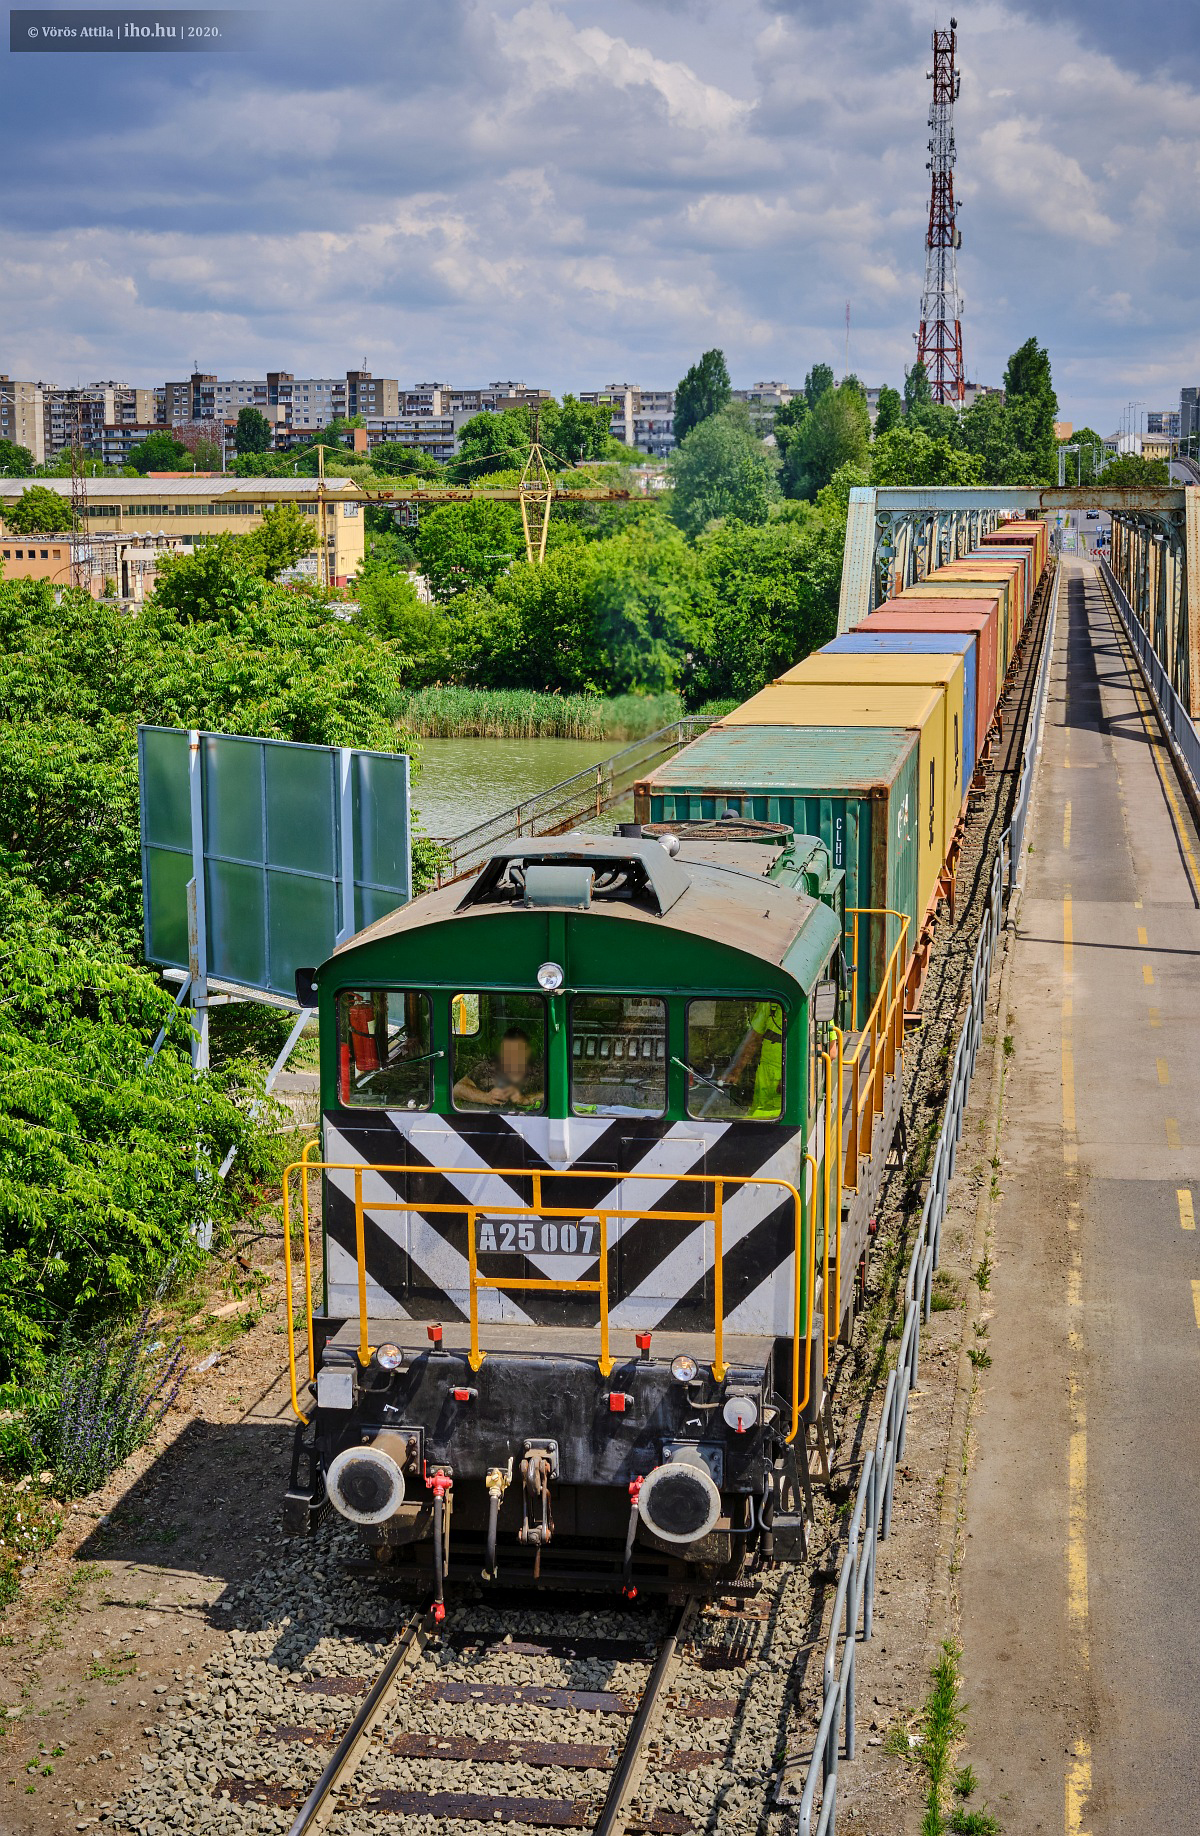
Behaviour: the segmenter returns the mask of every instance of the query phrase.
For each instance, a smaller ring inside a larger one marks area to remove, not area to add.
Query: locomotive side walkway
[[[982,1297],[991,1365],[980,1373],[958,1597],[971,1754],[981,1790],[1006,1831],[1185,1836],[1200,1819],[1200,1753],[1194,1704],[1200,1697],[1200,1602],[1194,1548],[1200,1505],[1200,1241],[1193,1223],[1200,1196],[1200,842],[1133,659],[1090,562],[1066,559],[1025,893],[1010,948],[1001,1024],[1010,1036],[990,1285]]]

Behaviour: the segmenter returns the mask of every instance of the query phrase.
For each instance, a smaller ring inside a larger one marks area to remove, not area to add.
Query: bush
[[[37,1396],[24,1410],[32,1464],[49,1468],[57,1495],[70,1498],[93,1491],[150,1437],[177,1398],[186,1366],[181,1339],[169,1347],[151,1343],[149,1312],[145,1311],[122,1357],[106,1338],[92,1344],[77,1344],[68,1328],[58,1352],[50,1359]]]

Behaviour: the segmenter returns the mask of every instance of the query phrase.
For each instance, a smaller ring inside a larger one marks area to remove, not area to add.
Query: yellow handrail
[[[811,1394],[812,1359],[810,1351],[814,1308],[815,1262],[815,1238],[810,1214],[808,1221],[808,1279],[806,1283],[807,1312],[803,1342],[805,1367],[804,1394],[800,1399],[799,1365],[801,1352],[800,1316],[801,1294],[799,1270],[803,1249],[803,1206],[808,1186],[808,1170],[811,1165],[814,1204],[817,1196],[817,1163],[814,1155],[806,1150],[803,1158],[802,1199],[794,1251],[796,1275],[794,1287],[793,1340],[793,1398],[791,1431],[785,1438],[788,1444],[794,1442],[799,1432],[801,1415],[808,1406]]]
[[[891,953],[880,988],[854,1048],[843,1064],[852,1071],[854,1092],[851,1108],[851,1141],[846,1151],[844,1174],[846,1185],[857,1191],[859,1155],[870,1150],[875,1113],[882,1113],[885,1078],[892,1074],[903,1051],[903,999],[905,979],[900,967],[908,926],[907,914],[888,913],[882,909],[873,915],[893,915],[901,919],[901,933]],[[869,1051],[865,1092],[862,1088],[863,1054]]]
[[[606,1377],[614,1366],[609,1347],[607,1258],[609,1221],[651,1219],[658,1222],[712,1223],[714,1232],[714,1378],[720,1383],[726,1374],[723,1352],[724,1317],[723,1242],[725,1188],[772,1187],[791,1196],[799,1248],[794,1274],[799,1308],[802,1272],[808,1273],[802,1244],[807,1215],[801,1195],[790,1182],[776,1177],[640,1172],[613,1174],[614,1183],[637,1180],[663,1185],[691,1184],[714,1187],[713,1208],[694,1211],[623,1209],[584,1211],[567,1206],[546,1206],[541,1201],[542,1178],[595,1180],[597,1169],[577,1168],[536,1172],[514,1168],[488,1168],[488,1175],[499,1180],[534,1180],[534,1206],[486,1206],[489,1217],[596,1218],[600,1221],[600,1269],[597,1280],[572,1282],[535,1278],[483,1277],[478,1274],[474,1225],[484,1208],[466,1200],[452,1202],[372,1200],[371,1210],[431,1214],[461,1213],[467,1218],[471,1368],[478,1371],[485,1356],[478,1343],[478,1288],[599,1293],[602,1354],[598,1366]],[[311,1266],[309,1243],[308,1175],[315,1172],[346,1172],[353,1175],[359,1320],[358,1360],[364,1367],[370,1359],[365,1252],[365,1208],[362,1193],[362,1176],[369,1172],[452,1178],[461,1174],[462,1168],[331,1162],[309,1158],[316,1141],[306,1144],[301,1160],[286,1167],[282,1180],[289,1365],[293,1410],[302,1421],[310,1419],[300,1407],[295,1353],[290,1194],[292,1174],[301,1174],[305,1285],[310,1383],[315,1375]]]

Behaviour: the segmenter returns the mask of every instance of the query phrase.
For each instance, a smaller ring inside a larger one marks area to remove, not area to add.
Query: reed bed
[[[430,738],[547,738],[635,740],[680,718],[685,709],[675,693],[653,696],[627,695],[611,699],[585,695],[559,695],[528,690],[478,689],[451,685],[421,689],[406,699],[397,710],[399,720],[414,736]]]

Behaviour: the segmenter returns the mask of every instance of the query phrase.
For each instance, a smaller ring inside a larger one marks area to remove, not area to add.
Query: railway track
[[[434,1632],[428,1612],[414,1613],[292,1824],[290,1836],[336,1829],[361,1811],[456,1822],[590,1829],[598,1836],[619,1836],[625,1831],[668,1689],[685,1660],[687,1637],[698,1610],[694,1600],[671,1614],[656,1636],[603,1636],[577,1626],[582,1614],[560,1615],[557,1630],[511,1631],[496,1640],[461,1631],[436,1647],[444,1661],[427,1677],[419,1665]],[[466,1734],[439,1727],[438,1709],[467,1704],[521,1710],[538,1725],[537,1738]],[[595,1665],[623,1673],[621,1689],[508,1681],[513,1656]],[[614,1718],[625,1732],[596,1741],[551,1739],[565,1715]],[[682,1836],[692,1827],[685,1815],[653,1812],[638,1818],[638,1829],[661,1836]],[[392,1760],[424,1762],[431,1774],[423,1788],[383,1783]],[[515,1769],[540,1775],[537,1792],[485,1789],[488,1771],[505,1776]],[[711,1765],[716,1756],[704,1747],[671,1756],[675,1765]],[[476,1776],[476,1789],[462,1790],[461,1768]],[[630,1689],[627,1672],[645,1670],[639,1688]],[[596,1777],[608,1779],[602,1794],[595,1788]]]
[[[793,1711],[791,1666],[807,1634],[808,1586],[802,1570],[767,1571],[760,1592],[677,1605],[614,1602],[595,1596],[550,1597],[515,1588],[496,1600],[466,1588],[451,1597],[440,1629],[426,1611],[397,1610],[371,1578],[343,1566],[351,1541],[338,1529],[292,1545],[239,1601],[228,1647],[163,1704],[157,1749],[146,1774],[104,1818],[106,1828],[152,1836],[194,1832],[358,1836],[479,1836],[484,1826],[514,1831],[583,1830],[610,1836],[697,1836],[758,1831]]]

